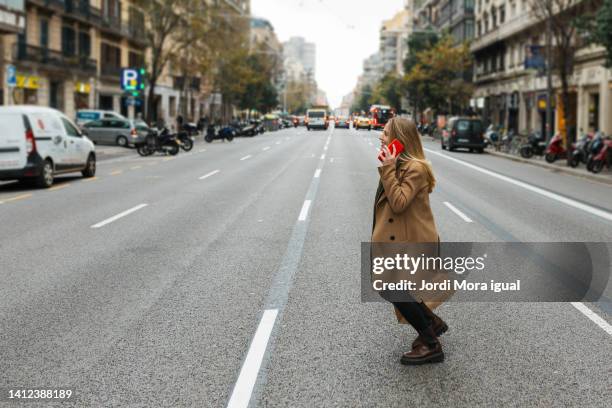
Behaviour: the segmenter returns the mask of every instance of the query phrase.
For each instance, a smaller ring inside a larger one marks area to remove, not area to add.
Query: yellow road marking
[[[123,173],[124,172],[120,170],[116,170],[118,171],[115,171],[109,174],[112,176],[114,176],[119,175]]]
[[[2,200],[0,200],[0,204],[9,203],[7,202],[12,202],[25,199],[32,197],[32,194],[25,194],[21,195],[9,198]]]
[[[142,168],[142,166],[135,166],[130,169],[131,170],[137,170]]]
[[[165,158],[161,160],[166,162],[168,161],[175,160],[175,158],[171,157],[167,157],[169,158]]]
[[[86,178],[81,181],[85,182],[90,182],[98,180],[98,177],[93,177],[91,178]]]
[[[67,183],[65,184],[58,185],[54,187],[48,189],[48,191],[55,191],[63,189],[69,186],[71,184]]]

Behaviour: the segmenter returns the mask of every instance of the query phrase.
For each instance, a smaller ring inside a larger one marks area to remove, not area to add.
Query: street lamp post
[[[547,0],[547,9],[546,34],[546,46],[547,62],[546,60],[547,78],[546,115],[546,129],[545,127],[546,134],[545,136],[547,141],[550,141],[553,135],[554,130],[553,123],[552,101],[553,97],[552,74],[552,60],[551,56],[552,46],[552,7],[551,0]]]

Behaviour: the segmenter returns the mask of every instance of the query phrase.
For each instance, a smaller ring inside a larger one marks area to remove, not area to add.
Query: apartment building
[[[414,3],[415,10],[414,17],[415,23],[420,30],[432,29],[442,33],[448,33],[453,39],[456,45],[462,44],[473,39],[475,31],[474,10],[475,0],[421,0]]]
[[[534,60],[542,60],[546,42],[546,25],[534,17],[528,0],[476,0],[476,37],[471,48],[475,58],[475,69],[474,78],[476,89],[473,106],[479,109],[485,120],[522,133],[546,130],[546,97],[547,82],[544,70],[535,68]],[[604,49],[593,46],[579,46],[574,63],[574,72],[570,79],[570,103],[564,116],[560,93],[561,85],[556,74],[553,78],[554,129],[558,131],[567,129],[574,135],[580,131],[597,130],[612,134],[612,72],[603,67]],[[571,13],[579,15],[581,5],[578,1]]]
[[[25,32],[25,0],[0,0],[0,88],[0,105],[4,104],[5,99],[9,93],[12,93],[6,84],[7,80],[6,76],[7,68],[11,61],[10,55],[10,51],[2,40],[3,37],[9,35],[16,35]]]
[[[380,31],[380,45],[379,50],[382,68],[382,74],[391,73],[395,73],[402,76],[404,72],[404,67],[403,63],[408,51],[408,46],[407,42],[412,29],[413,20],[412,15],[412,9],[405,7],[390,19],[383,22]]]

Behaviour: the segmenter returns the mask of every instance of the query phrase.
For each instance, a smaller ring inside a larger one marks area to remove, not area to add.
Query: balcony
[[[0,0],[0,35],[5,34],[15,34],[25,32],[25,4],[24,0]]]
[[[97,71],[97,61],[86,56],[72,55],[66,55],[60,51],[58,51],[22,43],[16,43],[14,46],[14,56],[15,60],[24,63],[30,63],[43,66],[48,69],[63,71],[67,69],[76,70],[86,74],[95,75]]]
[[[491,45],[497,42],[502,41],[538,24],[540,22],[529,13],[523,13],[511,19],[482,35],[475,38],[471,47],[471,51],[475,52]]]
[[[89,0],[65,0],[64,5],[65,3],[64,13],[65,11],[65,17],[70,17],[82,22],[99,25],[101,18],[101,12],[98,8],[91,6]]]
[[[103,76],[116,78],[120,78],[122,68],[120,67],[115,66],[106,64],[102,64],[101,67],[101,75]]]
[[[45,9],[57,12],[63,12],[65,9],[65,0],[27,0],[28,3],[33,4]]]

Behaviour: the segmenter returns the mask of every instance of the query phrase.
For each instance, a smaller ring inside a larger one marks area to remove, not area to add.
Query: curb
[[[526,159],[512,155],[494,151],[486,150],[486,153],[498,157],[506,158],[506,159],[547,169],[553,172],[562,173],[582,178],[589,179],[589,180],[612,185],[612,177],[604,175],[594,174],[584,171],[567,168],[546,163],[541,163],[535,160]]]
[[[530,159],[526,159],[516,156],[500,152],[492,151],[486,148],[485,153],[517,162],[523,163],[547,169],[553,172],[566,174],[610,185],[612,185],[612,177],[606,175],[594,174],[583,171],[540,162]],[[427,136],[428,139],[434,142],[438,140],[431,137],[432,136]]]

